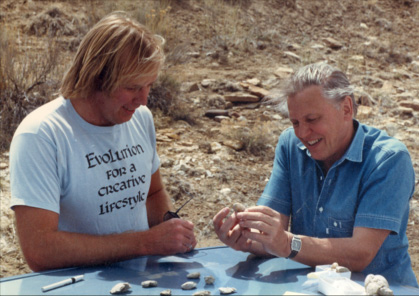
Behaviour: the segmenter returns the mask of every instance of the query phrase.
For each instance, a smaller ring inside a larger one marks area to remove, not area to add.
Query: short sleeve
[[[289,159],[290,137],[293,130],[289,129],[284,131],[279,138],[277,146],[275,150],[275,156],[272,173],[268,182],[262,194],[257,203],[259,205],[267,206],[285,215],[289,216],[291,212],[291,196],[289,164]]]
[[[146,117],[148,122],[147,127],[148,125],[148,130],[147,130],[149,137],[150,142],[152,145],[154,152],[153,150],[152,165],[152,173],[154,174],[158,169],[160,165],[160,159],[157,152],[156,135],[155,127],[153,117],[151,111],[146,107],[143,108],[146,110]]]
[[[29,133],[20,133],[13,138],[10,150],[10,167],[11,199],[11,207],[18,205],[22,205],[45,209],[59,213],[60,211],[60,183],[57,168],[57,155],[55,145],[47,139],[42,138],[39,134]]]
[[[371,171],[370,175],[365,178],[362,185],[360,196],[361,197],[355,220],[354,227],[364,227],[390,230],[395,233],[399,233],[403,220],[408,212],[409,200],[413,194],[415,178],[413,168],[409,154],[406,150],[387,151],[382,159],[377,159],[375,168]]]

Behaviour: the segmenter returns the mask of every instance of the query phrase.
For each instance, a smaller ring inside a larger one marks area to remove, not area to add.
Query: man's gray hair
[[[348,95],[352,100],[354,113],[353,115],[355,118],[357,111],[357,105],[354,96],[354,91],[346,75],[340,70],[324,62],[320,62],[304,66],[296,71],[289,80],[287,85],[283,90],[283,95],[287,98],[291,98],[308,87],[311,86],[321,86],[325,98],[334,101],[336,106]]]

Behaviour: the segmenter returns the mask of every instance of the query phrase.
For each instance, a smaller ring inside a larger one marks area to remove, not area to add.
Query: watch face
[[[294,237],[291,244],[291,249],[294,250],[299,251],[301,248],[301,240],[299,239],[295,239],[295,237]]]

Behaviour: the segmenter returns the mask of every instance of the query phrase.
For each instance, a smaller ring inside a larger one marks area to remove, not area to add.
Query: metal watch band
[[[295,257],[299,252],[301,250],[301,246],[302,242],[300,237],[298,235],[294,235],[291,242],[291,251],[290,255],[285,259],[290,259]]]

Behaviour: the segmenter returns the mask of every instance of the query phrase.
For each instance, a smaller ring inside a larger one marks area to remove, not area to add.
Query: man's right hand
[[[242,236],[242,231],[250,231],[241,228],[238,224],[238,221],[235,212],[228,216],[230,209],[226,207],[220,211],[214,216],[213,221],[214,228],[217,235],[222,242],[233,249],[238,250],[245,252],[250,252],[252,244],[252,241],[248,240]]]
[[[179,253],[183,253],[191,251],[195,247],[197,243],[193,230],[194,230],[194,226],[192,222],[183,219],[173,218],[157,225],[151,228],[149,232],[152,237],[150,241],[152,243],[151,247],[153,251],[157,254],[165,255],[169,255]]]

